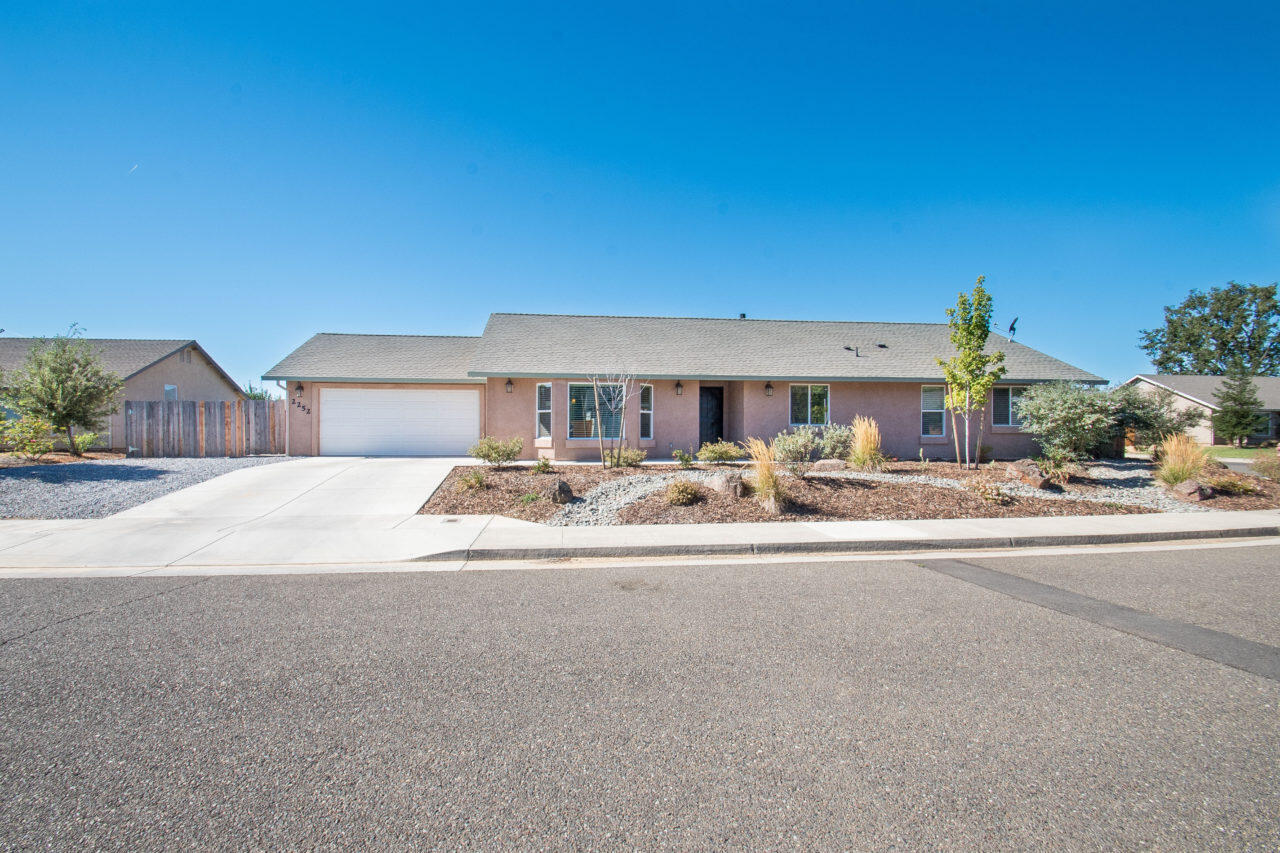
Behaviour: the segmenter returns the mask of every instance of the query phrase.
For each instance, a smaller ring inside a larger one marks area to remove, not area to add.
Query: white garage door
[[[479,437],[479,390],[424,390],[323,388],[320,399],[320,453],[324,455],[460,455]]]

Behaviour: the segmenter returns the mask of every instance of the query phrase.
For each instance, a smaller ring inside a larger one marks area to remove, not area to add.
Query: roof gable
[[[265,380],[353,381],[376,382],[443,382],[478,383],[484,381],[468,376],[478,338],[456,336],[384,335],[320,333],[310,338],[263,375]]]
[[[195,347],[219,376],[238,393],[242,393],[239,386],[195,339],[112,339],[82,338],[98,356],[106,369],[127,380],[173,355],[187,347]],[[0,337],[0,370],[7,372],[21,368],[33,346],[50,338],[34,338]]]
[[[1137,374],[1125,384],[1131,384],[1138,381],[1143,381],[1155,386],[1165,388],[1189,400],[1217,409],[1214,393],[1220,386],[1225,377],[1221,376],[1198,374]],[[1257,388],[1264,409],[1280,410],[1280,377],[1264,376],[1255,376],[1251,379]]]

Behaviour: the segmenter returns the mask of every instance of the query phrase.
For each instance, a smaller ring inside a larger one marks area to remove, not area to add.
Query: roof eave
[[[265,381],[283,381],[345,383],[352,383],[385,384],[392,383],[415,384],[472,384],[483,385],[485,380],[472,377],[448,378],[363,377],[337,376],[298,375],[278,373],[266,373],[261,378]]]
[[[588,371],[566,372],[544,371],[531,372],[521,371],[486,371],[474,370],[468,372],[468,376],[484,378],[525,378],[580,379],[592,376],[615,376],[621,373],[639,378],[657,380],[714,381],[835,382],[888,382],[911,383],[940,383],[945,381],[942,376],[895,376],[881,377],[859,376],[786,375],[706,374],[662,374],[638,372],[610,371]],[[1001,377],[1000,384],[1041,384],[1064,381],[1095,385],[1105,385],[1108,381],[1096,376],[1075,378],[1060,377],[1048,378],[1035,378]]]

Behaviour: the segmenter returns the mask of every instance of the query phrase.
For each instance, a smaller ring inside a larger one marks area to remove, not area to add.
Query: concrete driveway
[[[91,567],[175,566],[327,563],[347,561],[376,562],[408,559],[445,547],[465,547],[490,520],[489,516],[442,517],[416,514],[454,466],[475,460],[451,458],[327,458],[311,457],[235,471],[101,520],[0,522],[0,567],[18,568],[40,566]]]

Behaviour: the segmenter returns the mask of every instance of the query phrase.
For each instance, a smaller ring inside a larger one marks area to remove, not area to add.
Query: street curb
[[[705,544],[637,545],[512,548],[467,548],[416,557],[413,562],[490,560],[494,561],[513,560],[683,556],[745,556],[819,553],[937,551],[1152,543],[1156,542],[1271,537],[1280,536],[1280,524],[1251,527],[1176,531],[983,537],[952,539],[884,539],[850,540],[825,539],[796,542]]]

